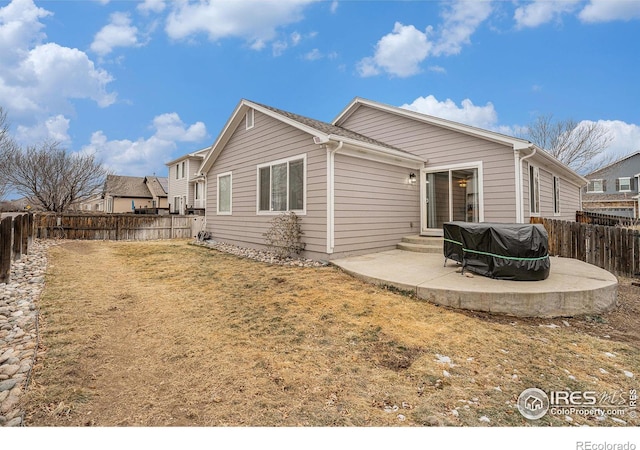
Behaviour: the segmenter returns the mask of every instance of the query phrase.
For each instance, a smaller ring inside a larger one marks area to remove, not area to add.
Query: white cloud
[[[172,154],[178,147],[177,142],[198,142],[207,137],[206,128],[201,121],[188,126],[182,121],[177,113],[167,113],[154,117],[152,127],[155,131],[151,138],[139,138],[134,141],[126,139],[118,140],[109,140],[102,130],[93,133],[89,144],[83,147],[82,151],[96,154],[108,168],[121,175],[135,175],[140,176],[166,173],[166,168],[164,164],[172,158]]]
[[[575,11],[582,0],[537,0],[524,6],[518,7],[515,11],[514,18],[518,28],[536,27],[548,22],[559,19],[562,14],[571,13]]]
[[[304,55],[304,59],[308,60],[309,61],[315,61],[323,58],[324,56],[320,51],[319,49],[315,48],[314,49],[310,51]]]
[[[451,5],[442,13],[443,21],[436,31],[433,26],[428,26],[423,33],[412,25],[406,25],[396,22],[392,32],[382,37],[376,45],[374,55],[360,60],[357,65],[357,70],[362,77],[373,76],[385,72],[393,76],[406,77],[414,75],[421,71],[421,63],[431,56],[446,56],[460,53],[463,46],[469,44],[471,36],[479,26],[483,22],[488,18],[492,11],[492,4],[488,1],[471,1],[459,0],[448,4]]]
[[[469,125],[485,129],[492,129],[496,127],[497,119],[497,114],[492,103],[488,103],[484,106],[477,106],[469,99],[464,99],[459,107],[455,102],[450,99],[443,101],[439,101],[432,95],[425,97],[419,97],[410,104],[405,104],[400,107],[402,108]]]
[[[534,28],[549,22],[561,20],[562,15],[577,13],[578,18],[583,22],[588,23],[640,19],[640,8],[636,0],[589,0],[588,4],[584,5],[584,0],[536,0],[523,6],[516,8],[514,16],[517,28]]]
[[[412,25],[406,26],[396,21],[393,31],[380,39],[376,45],[374,56],[362,59],[358,65],[358,70],[361,76],[365,77],[379,74],[381,69],[394,76],[406,77],[420,73],[420,64],[427,56],[432,46],[428,39],[428,30],[423,33]]]
[[[599,120],[597,123],[608,130],[614,138],[606,151],[607,154],[612,155],[616,159],[633,152],[640,151],[640,125],[630,124],[617,120]],[[580,123],[588,122],[589,121],[584,121]]]
[[[44,43],[46,36],[42,31],[44,26],[39,20],[50,15],[48,11],[36,7],[31,0],[15,0],[0,10],[0,102],[6,109],[16,126],[35,127],[34,122],[45,122],[51,115],[64,114],[73,111],[71,99],[91,99],[103,108],[115,102],[116,94],[107,92],[107,86],[113,79],[109,73],[96,67],[86,54],[78,49],[61,46],[55,43]]]
[[[180,118],[178,114],[174,113],[168,113],[157,116],[153,119],[153,126],[156,130],[155,136],[163,140],[187,142],[196,142],[202,140],[206,135],[206,128],[203,122],[197,122],[187,128]]]
[[[470,43],[470,37],[476,30],[480,24],[488,18],[492,11],[492,4],[488,1],[458,1],[452,3],[450,9],[443,13],[444,21],[441,27],[438,41],[433,50],[434,55],[446,55],[459,54],[463,45]]]
[[[68,131],[71,120],[60,114],[49,118],[32,126],[22,125],[18,125],[16,129],[15,138],[18,143],[24,145],[31,145],[46,141],[53,141],[65,145],[69,144],[71,140]]]
[[[602,22],[620,20],[626,21],[640,18],[640,6],[637,1],[629,0],[590,0],[589,4],[579,13],[579,18],[584,22]]]
[[[14,64],[24,58],[30,48],[42,42],[47,37],[41,30],[45,27],[39,20],[52,14],[42,8],[36,7],[32,0],[15,0],[4,7],[0,8],[0,66],[5,66]]]
[[[339,4],[340,3],[336,0],[333,0],[330,6],[330,10],[332,14],[335,14],[337,11]]]
[[[117,12],[110,15],[110,23],[104,26],[101,30],[97,32],[90,47],[92,51],[102,56],[106,55],[112,52],[115,47],[138,47],[142,45],[138,39],[138,29],[134,26],[132,26],[129,14],[120,12]]]
[[[166,7],[165,0],[144,0],[144,2],[138,5],[137,9],[144,14],[146,14],[150,12],[159,13],[163,12]]]
[[[231,37],[239,37],[247,40],[252,48],[258,50],[264,48],[265,44],[276,37],[276,28],[300,21],[303,17],[302,12],[305,6],[317,0],[247,0],[242,2],[238,1],[219,2],[215,1],[203,1],[194,3],[189,1],[177,2],[167,19],[166,32],[173,39],[185,39],[199,33],[206,33],[211,41]]]

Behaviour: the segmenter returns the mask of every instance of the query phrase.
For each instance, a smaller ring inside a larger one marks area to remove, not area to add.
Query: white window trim
[[[553,194],[552,196],[553,200],[553,205],[554,215],[557,216],[561,215],[561,208],[562,204],[561,199],[561,183],[560,185],[561,180],[559,176],[553,175],[552,181],[553,185],[552,184]]]
[[[173,213],[178,214],[180,214],[181,207],[180,203],[182,202],[178,201],[177,210],[176,209],[176,199],[180,199],[182,197],[180,196],[174,196],[173,199],[172,205],[173,209]]]
[[[425,191],[424,187],[426,182],[426,174],[428,173],[448,171],[450,172],[458,170],[473,169],[477,169],[478,179],[477,183],[478,191],[478,203],[479,207],[478,222],[485,222],[484,187],[484,178],[483,161],[474,161],[474,162],[451,164],[452,165],[434,166],[421,169],[419,182],[421,187],[420,191],[421,217],[421,233],[432,233],[434,229],[426,228],[427,218],[426,220],[425,197]]]
[[[278,215],[284,212],[293,212],[300,216],[306,215],[307,199],[307,154],[303,154],[258,165],[256,171],[256,215]],[[287,170],[287,209],[284,211],[268,211],[260,210],[260,169],[263,168],[299,160],[303,159],[303,202],[304,208],[301,210],[289,210],[288,206],[289,200],[289,191],[288,186],[289,182],[288,178],[289,174],[289,170]]]
[[[223,173],[217,175],[217,186],[216,207],[216,211],[217,215],[232,215],[233,191],[233,179],[232,172],[231,171]],[[220,211],[220,178],[225,177],[230,176],[229,191],[229,211]]]
[[[631,177],[619,177],[618,180],[618,188],[619,188],[618,192],[631,192],[631,186],[632,182],[631,181]],[[622,180],[626,180],[628,184],[629,188],[627,189],[623,189],[621,188],[621,184]]]
[[[587,188],[587,192],[590,193],[603,193],[604,191],[604,186],[603,179],[591,179],[593,180],[588,180]],[[600,182],[601,188],[600,190],[590,190],[589,187],[595,182]]]
[[[246,130],[249,130],[255,127],[255,117],[254,110],[255,109],[251,108],[247,110],[245,117],[245,126]]]
[[[541,200],[540,193],[541,189],[540,182],[540,172],[539,167],[529,163],[529,204],[530,216],[535,217],[539,217],[541,208]],[[538,210],[534,212],[534,203],[536,203],[532,201],[532,189],[534,186],[531,176],[531,169],[533,169],[533,174],[536,179],[537,177],[537,183],[534,185],[538,188],[536,193]]]

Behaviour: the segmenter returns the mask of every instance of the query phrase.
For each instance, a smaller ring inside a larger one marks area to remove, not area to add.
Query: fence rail
[[[638,223],[638,220],[630,217],[609,215],[600,213],[596,213],[584,211],[576,211],[576,222],[592,224],[593,225],[616,226],[632,226]]]
[[[13,262],[21,259],[23,255],[27,255],[31,247],[33,236],[33,215],[29,214],[24,214],[13,217],[9,216],[0,219],[0,283],[10,283],[11,267]]]
[[[621,276],[640,276],[640,232],[632,229],[615,226],[607,226],[532,217],[530,222],[542,224],[548,232],[549,238],[549,253],[553,256],[558,256],[577,259],[597,266]]]
[[[124,214],[77,214],[65,213],[61,214],[49,213],[43,213],[35,216],[35,222],[36,236],[40,238],[60,238],[86,240],[146,240],[184,238],[193,237],[199,230],[202,219],[189,216],[163,215],[159,216]]]

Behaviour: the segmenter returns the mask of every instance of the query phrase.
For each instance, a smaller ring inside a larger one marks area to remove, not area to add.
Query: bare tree
[[[8,153],[15,145],[9,133],[9,125],[6,113],[1,106],[0,109],[0,201],[2,201],[7,192],[8,185],[6,177],[3,176],[4,170],[3,168],[7,165],[7,157]]]
[[[571,119],[555,121],[552,115],[544,115],[538,117],[534,122],[526,127],[525,137],[577,172],[583,174],[591,172],[611,162],[611,157],[604,156],[604,152],[613,140],[613,136],[609,130],[597,122],[584,121],[579,123]]]
[[[33,146],[22,149],[14,145],[5,150],[2,157],[5,163],[0,168],[0,177],[4,178],[12,189],[27,197],[47,211],[63,212],[75,203],[83,200],[101,191],[108,172],[93,154],[71,153],[54,142],[46,142],[38,146]]]

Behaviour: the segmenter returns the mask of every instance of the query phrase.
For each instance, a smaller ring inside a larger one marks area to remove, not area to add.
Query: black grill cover
[[[493,278],[507,280],[530,281],[544,280],[549,276],[550,268],[550,262],[548,254],[548,235],[544,227],[538,224],[510,224],[451,222],[443,224],[444,236],[444,257],[462,263],[463,268],[479,274]]]

